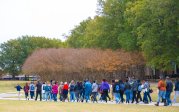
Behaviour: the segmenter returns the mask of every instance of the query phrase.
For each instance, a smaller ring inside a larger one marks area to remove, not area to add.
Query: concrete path
[[[0,100],[19,100],[17,97],[18,96],[16,92],[9,92],[7,93],[0,93]],[[148,104],[145,104],[141,102],[140,104],[139,102],[139,105],[143,105],[154,106],[154,104],[157,102],[152,102]],[[113,102],[109,101],[107,102],[109,103],[101,102],[98,103],[102,104],[115,104],[114,100]],[[172,104],[172,106],[179,106],[179,103],[174,103],[176,104]],[[20,100],[26,100],[25,98],[20,98]],[[135,104],[125,104],[128,105],[137,105]],[[160,103],[160,106],[163,106],[163,103]],[[23,93],[20,95],[23,96]],[[92,103],[91,101],[90,103]]]

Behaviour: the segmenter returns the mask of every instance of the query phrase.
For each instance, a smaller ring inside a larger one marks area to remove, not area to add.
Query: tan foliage
[[[102,78],[99,74],[105,74],[116,73],[122,71],[127,71],[130,67],[138,65],[143,65],[144,63],[143,57],[142,57],[140,53],[134,52],[126,52],[122,50],[114,51],[110,50],[90,49],[80,49],[64,48],[54,49],[56,48],[53,48],[49,49],[44,49],[36,50],[25,62],[23,66],[23,72],[27,74],[36,74],[40,75],[43,79],[64,79],[62,80],[76,79],[80,80],[86,78]]]

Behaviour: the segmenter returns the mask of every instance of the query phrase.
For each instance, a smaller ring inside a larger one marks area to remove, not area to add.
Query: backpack
[[[120,88],[120,85],[118,83],[115,87],[115,91],[118,92],[119,92]]]
[[[46,86],[46,91],[51,91],[51,86]]]
[[[138,87],[138,91],[142,91],[142,85],[139,85]]]
[[[33,85],[31,85],[30,88],[31,91],[34,91],[35,90],[35,86]]]
[[[74,91],[75,87],[75,85],[70,85],[70,91]]]
[[[120,84],[120,89],[123,90],[125,89],[125,85],[124,84]]]

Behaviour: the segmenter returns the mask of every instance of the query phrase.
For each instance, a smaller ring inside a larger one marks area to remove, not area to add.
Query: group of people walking
[[[146,104],[147,104],[153,101],[150,95],[153,91],[150,87],[150,83],[146,80],[141,81],[136,79],[134,77],[124,80],[126,81],[120,80],[112,80],[111,84],[108,83],[106,79],[103,79],[101,83],[97,83],[96,81],[90,82],[88,79],[83,81],[76,81],[76,83],[73,79],[71,82],[59,82],[55,81],[45,82],[43,83],[39,81],[35,84],[32,81],[29,85],[27,82],[23,89],[25,94],[25,97],[28,101],[30,95],[30,99],[34,99],[34,97],[36,101],[38,97],[40,97],[40,101],[44,100],[45,101],[50,101],[54,100],[56,102],[58,99],[63,102],[67,101],[74,102],[90,102],[88,101],[96,102],[100,101],[101,102],[115,101],[116,104],[121,103],[136,103],[142,102]],[[158,106],[161,98],[164,103],[164,107],[172,104],[172,102],[170,98],[171,93],[173,90],[173,84],[169,77],[167,77],[166,80],[163,77],[158,83],[158,97],[156,106]],[[175,94],[173,102],[175,103],[176,101],[177,96],[179,96],[179,82],[178,79],[175,83]],[[19,91],[23,88],[19,85],[16,86],[17,91]],[[111,98],[109,94],[110,93],[112,94]],[[142,94],[143,92],[143,96],[142,98]],[[56,97],[59,96],[59,98]]]

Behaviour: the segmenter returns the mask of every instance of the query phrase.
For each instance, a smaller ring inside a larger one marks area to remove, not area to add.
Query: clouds
[[[89,16],[93,17],[95,15],[97,0],[0,0],[0,42],[6,41],[7,40],[11,38],[16,38],[22,35],[28,35],[43,36],[50,37],[61,38],[63,33],[68,33],[76,25],[83,20],[89,17]]]

